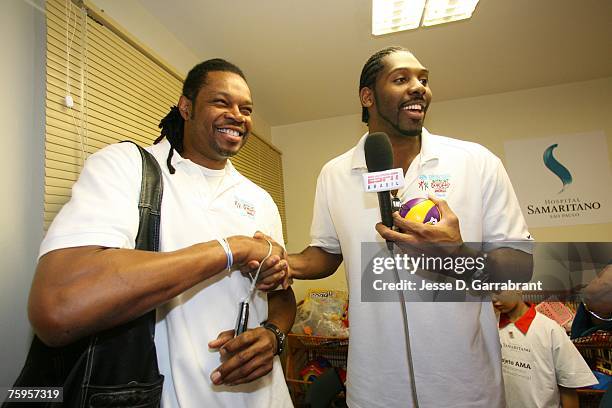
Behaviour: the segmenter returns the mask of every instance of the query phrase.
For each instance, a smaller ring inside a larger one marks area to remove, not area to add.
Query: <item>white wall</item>
[[[45,65],[46,51],[46,29],[43,1],[12,0],[0,2],[0,23],[1,37],[4,42],[0,77],[2,81],[0,100],[3,145],[3,153],[0,162],[0,184],[4,192],[0,205],[1,228],[0,233],[0,281],[0,359],[2,366],[0,373],[0,386],[12,385],[23,363],[31,338],[31,332],[26,313],[27,296],[35,267],[39,244],[43,234],[44,134]]]
[[[608,155],[612,163],[612,81],[612,77],[603,79],[494,95],[438,103],[434,103],[428,118],[428,128],[434,133],[450,135],[462,139],[475,141],[484,145],[504,160],[504,140],[532,138],[579,133],[601,130],[607,135]],[[542,228],[531,228],[530,231],[538,241],[564,242],[612,241],[612,223]]]
[[[283,169],[288,238],[287,247],[288,252],[292,253],[301,251],[309,242],[310,225],[313,211],[313,203],[317,177],[321,168],[327,161],[351,148],[359,138],[368,130],[361,122],[359,115],[350,115],[275,127],[272,128],[272,141],[283,153]],[[297,300],[302,299],[309,288],[347,289],[343,266],[335,274],[323,280],[311,281],[295,281],[293,286]],[[350,197],[347,197],[347,208],[350,204]]]
[[[431,105],[426,122],[427,128],[434,133],[475,141],[484,145],[503,159],[503,142],[508,139],[531,138],[598,130],[603,130],[607,135],[609,154],[612,158],[612,77],[599,80],[442,102],[435,102]],[[302,250],[309,242],[309,232],[316,179],[320,169],[325,162],[353,146],[366,129],[360,122],[360,114],[351,115],[276,127],[272,127],[272,141],[283,151],[283,163],[289,243],[288,250],[293,253]],[[591,225],[569,226],[553,228],[532,228],[531,232],[538,241],[612,241],[612,223]],[[343,269],[324,281],[309,281],[297,282],[294,287],[298,299],[302,297],[307,289],[321,287],[346,288]],[[359,112],[358,103],[356,95],[356,112]],[[346,204],[350,206],[350,196]]]

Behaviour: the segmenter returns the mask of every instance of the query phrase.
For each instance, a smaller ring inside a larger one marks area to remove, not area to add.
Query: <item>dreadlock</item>
[[[377,76],[384,67],[383,58],[390,54],[397,52],[411,52],[402,46],[391,46],[378,51],[372,55],[365,64],[361,72],[359,88],[359,93],[363,87],[367,87],[373,89],[376,81]],[[362,122],[368,123],[369,119],[369,113],[366,107],[362,107]]]
[[[207,73],[217,71],[236,73],[246,81],[244,73],[235,65],[223,59],[216,58],[202,62],[192,68],[189,72],[183,84],[182,95],[192,102],[193,109],[195,109],[196,98],[201,88],[206,85]],[[158,126],[161,130],[160,135],[153,143],[157,144],[165,137],[169,142],[171,146],[167,159],[167,165],[171,174],[175,174],[175,168],[171,165],[174,149],[179,153],[183,153],[184,120],[177,106],[172,106],[169,113],[161,120]]]

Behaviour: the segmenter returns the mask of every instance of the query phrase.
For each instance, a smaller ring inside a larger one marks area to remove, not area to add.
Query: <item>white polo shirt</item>
[[[412,400],[401,309],[399,302],[375,303],[361,301],[361,242],[384,242],[374,228],[380,217],[377,195],[363,191],[362,174],[367,172],[364,150],[365,134],[354,148],[327,163],[323,168],[318,179],[311,232],[312,244],[332,253],[343,253],[350,295],[349,312],[351,323],[347,381],[347,403],[353,408],[410,407]],[[497,322],[490,300],[484,302],[444,303],[408,302],[407,307],[417,391],[420,407],[502,407],[504,403]],[[423,129],[421,151],[412,162],[406,174],[406,185],[397,193],[402,201],[431,194],[446,200],[459,218],[462,237],[465,242],[491,242],[505,240],[530,240],[529,234],[516,197],[501,161],[485,148],[477,144],[434,135]]]
[[[233,387],[213,385],[209,378],[212,371],[221,364],[219,352],[208,349],[207,343],[223,331],[234,328],[239,303],[248,293],[249,281],[236,270],[220,273],[200,283],[158,308],[155,340],[161,374],[165,376],[162,407],[292,407],[279,359],[275,357],[273,372],[251,383]],[[258,229],[279,242],[283,242],[281,222],[277,208],[269,194],[237,172],[228,160],[222,180],[209,187],[208,178],[220,176],[174,153],[172,163],[177,172],[170,174],[166,162],[170,144],[165,140],[146,149],[156,157],[162,171],[164,185],[161,221],[161,251],[173,251],[198,243],[235,235],[252,236]],[[41,245],[40,256],[54,249],[90,245],[134,249],[139,220],[138,205],[142,167],[140,154],[132,144],[123,143],[109,146],[90,156],[72,191],[72,197],[56,217]],[[250,306],[249,327],[256,327],[268,317],[267,296],[259,291]]]
[[[520,319],[513,323],[501,318],[499,332],[502,349],[502,362],[507,408],[533,407],[538,408],[560,408],[559,386],[570,388],[578,388],[596,384],[597,380],[588,366],[561,326],[541,313],[536,312],[534,305]]]

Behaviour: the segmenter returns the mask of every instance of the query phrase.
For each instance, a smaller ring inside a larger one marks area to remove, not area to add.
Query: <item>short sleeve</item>
[[[598,382],[589,367],[579,352],[561,327],[557,325],[552,330],[552,350],[555,369],[558,385],[567,388],[575,388],[593,385]]]
[[[531,245],[532,238],[529,232],[516,195],[506,171],[500,160],[489,152],[491,156],[485,168],[486,182],[483,192],[483,241],[487,250],[493,250],[497,243],[503,242],[502,246],[507,246],[527,252],[532,252]]]
[[[330,211],[328,196],[329,187],[327,177],[327,164],[321,172],[318,178],[315,196],[313,214],[313,218],[311,226],[311,246],[319,247],[327,252],[335,254],[341,254],[341,247]]]
[[[265,219],[263,225],[266,225],[266,230],[261,229],[265,234],[270,236],[270,237],[284,248],[285,248],[284,237],[282,227],[282,221],[276,204],[269,194],[265,191],[265,199],[264,203],[265,213]],[[282,285],[279,285],[272,290],[282,290]],[[265,313],[267,316],[267,311]]]
[[[282,222],[278,208],[276,204],[270,196],[266,194],[266,225],[268,225],[268,231],[264,232],[278,243],[284,247],[285,247],[283,231],[282,226]]]
[[[121,248],[134,248],[138,227],[139,216],[138,205],[142,167],[140,155],[136,147],[128,142],[108,146],[95,153],[88,158],[77,181],[73,186],[71,198],[59,212],[51,225],[40,247],[39,257],[53,250],[72,247],[92,245]]]

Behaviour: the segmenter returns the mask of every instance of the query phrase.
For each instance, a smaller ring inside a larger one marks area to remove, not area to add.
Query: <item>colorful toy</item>
[[[305,366],[299,373],[300,377],[305,381],[313,381],[323,373],[327,369],[331,367],[331,363],[327,359],[323,357],[317,357],[317,358],[308,362]]]
[[[308,293],[304,301],[298,304],[294,327],[292,327],[292,332],[298,334],[304,334],[309,336],[338,337],[344,338],[348,337],[347,295],[344,291],[324,289],[326,290],[315,289],[311,289]]]
[[[307,381],[311,382],[313,381],[322,374],[324,370],[315,365],[309,365],[300,371],[300,377],[304,380],[302,381]]]
[[[437,224],[441,219],[440,211],[433,201],[426,198],[415,198],[408,201],[402,205],[399,212],[400,216],[408,220],[433,225]]]

